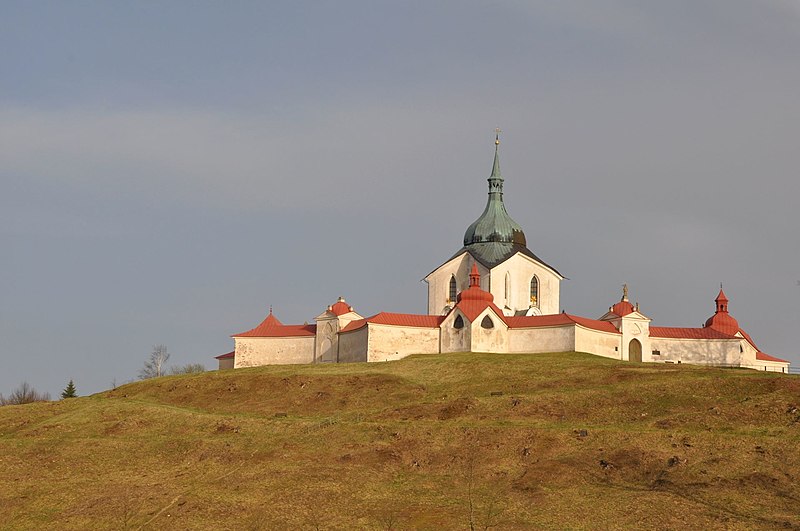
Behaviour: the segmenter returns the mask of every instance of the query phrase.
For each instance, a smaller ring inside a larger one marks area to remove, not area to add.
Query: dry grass
[[[800,527],[800,377],[737,370],[622,363],[575,353],[539,355],[490,355],[470,354],[419,356],[392,363],[263,368],[167,377],[132,384],[91,397],[0,408],[0,529],[460,529],[595,528],[736,529]]]

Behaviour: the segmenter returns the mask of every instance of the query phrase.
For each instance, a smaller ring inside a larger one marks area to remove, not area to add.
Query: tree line
[[[205,365],[197,363],[192,363],[180,366],[166,366],[170,355],[165,345],[155,345],[150,355],[146,360],[143,367],[139,372],[139,379],[146,379],[168,375],[188,374],[206,372]],[[0,406],[11,405],[18,405],[51,400],[51,394],[44,392],[39,392],[27,382],[23,382],[5,398],[0,392]],[[74,382],[71,378],[60,395],[62,400],[79,396]],[[115,383],[112,387],[116,387]]]

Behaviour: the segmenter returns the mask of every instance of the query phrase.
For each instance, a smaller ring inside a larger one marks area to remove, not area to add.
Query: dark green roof
[[[488,180],[489,186],[488,199],[485,209],[478,219],[469,226],[464,236],[464,247],[455,254],[453,258],[465,252],[469,253],[480,263],[490,269],[506,260],[518,252],[530,257],[563,277],[556,269],[548,265],[527,248],[526,238],[521,226],[512,219],[506,210],[503,200],[503,188],[504,180],[500,171],[498,147],[500,141],[496,141],[496,147],[491,175]]]
[[[523,254],[531,258],[537,262],[550,269],[563,278],[565,278],[556,269],[542,260],[525,246],[511,243],[489,242],[487,243],[477,243],[465,246],[460,249],[445,262],[446,263],[466,252],[470,254],[474,259],[488,269],[491,269],[508,259],[518,252]]]
[[[526,246],[526,238],[520,225],[513,220],[508,213],[503,202],[503,186],[504,180],[500,171],[498,150],[496,145],[493,167],[489,181],[489,190],[487,204],[481,216],[469,226],[464,236],[464,245],[467,246],[478,243],[494,242],[503,243],[511,243]]]

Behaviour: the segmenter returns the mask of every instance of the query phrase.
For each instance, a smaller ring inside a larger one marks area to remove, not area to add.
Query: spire
[[[492,171],[488,181],[489,185],[487,205],[479,218],[468,227],[464,237],[464,247],[479,243],[502,244],[494,249],[495,253],[501,255],[509,250],[503,248],[503,244],[512,244],[526,247],[526,239],[521,227],[510,217],[503,202],[503,188],[504,180],[501,174],[499,159],[499,136],[500,130],[496,128],[495,149]],[[492,252],[485,250],[491,257]]]
[[[471,271],[469,275],[469,287],[476,287],[480,288],[480,275],[476,263],[473,263]]]
[[[498,128],[495,129],[496,134],[495,145],[495,152],[492,171],[490,179],[490,184],[492,179],[497,179],[501,181],[503,180],[500,169],[499,160],[499,133],[502,131]],[[501,182],[499,191],[502,193],[502,182]],[[490,192],[492,191],[490,185]]]
[[[716,313],[722,312],[727,313],[728,309],[727,310],[729,300],[724,293],[722,289],[722,285],[721,284],[719,293],[715,299],[716,307]]]
[[[496,127],[495,151],[492,170],[490,178],[488,179],[489,185],[489,194],[498,193],[500,194],[499,198],[502,202],[503,184],[503,178],[500,171],[499,154],[499,143],[500,145],[499,137],[500,129]]]

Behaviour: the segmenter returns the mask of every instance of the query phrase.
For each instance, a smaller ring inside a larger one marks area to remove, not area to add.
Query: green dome
[[[493,168],[489,181],[489,196],[485,209],[478,219],[469,226],[464,235],[464,246],[468,247],[474,244],[492,243],[511,244],[526,246],[526,239],[521,226],[512,219],[506,210],[503,200],[503,178],[500,172],[498,151],[496,146]]]

